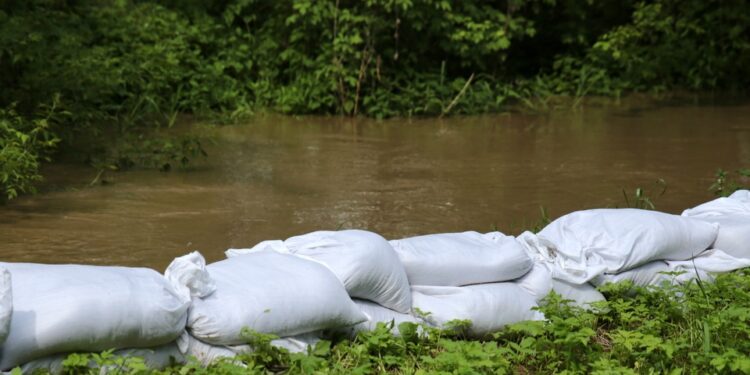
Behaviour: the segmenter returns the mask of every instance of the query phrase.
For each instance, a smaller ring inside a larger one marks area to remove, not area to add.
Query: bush
[[[89,144],[104,144],[108,137],[125,139],[152,129],[173,124],[181,112],[234,120],[263,108],[290,114],[335,114],[381,118],[395,116],[438,116],[502,111],[517,103],[535,112],[552,109],[552,96],[573,95],[575,107],[585,95],[620,95],[625,92],[688,88],[745,90],[750,82],[750,6],[744,1],[655,0],[650,2],[596,2],[577,0],[446,1],[442,0],[284,0],[227,0],[215,2],[162,0],[6,0],[0,7],[0,108],[13,107],[24,122],[32,122],[40,105],[55,99],[70,115],[49,129],[69,148],[81,148],[80,138]],[[37,168],[9,148],[8,175],[22,176]],[[133,145],[146,150],[150,145]]]
[[[39,167],[42,160],[49,160],[48,156],[59,140],[49,129],[49,118],[41,118],[30,121],[25,120],[17,114],[13,107],[0,109],[0,188],[2,192],[0,196],[0,202],[14,198],[22,193],[34,192],[34,183],[40,180]]]

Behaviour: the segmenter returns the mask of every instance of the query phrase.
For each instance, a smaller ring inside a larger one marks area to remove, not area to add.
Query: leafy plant
[[[289,114],[334,114],[380,118],[396,116],[443,116],[494,112],[515,109],[542,113],[559,108],[576,108],[584,105],[584,98],[593,95],[619,96],[632,91],[660,91],[672,89],[745,90],[750,76],[749,9],[745,1],[656,0],[649,2],[600,2],[569,0],[510,0],[501,2],[426,0],[322,0],[231,0],[216,2],[185,1],[83,0],[78,1],[6,0],[0,7],[0,108],[14,108],[15,115],[28,124],[46,116],[38,114],[39,108],[53,101],[64,115],[49,119],[44,132],[59,140],[62,151],[107,145],[112,136],[122,140],[146,130],[172,126],[182,113],[229,123],[264,109]],[[3,199],[32,191],[35,169],[34,159],[16,146],[6,148],[5,176],[13,188],[3,193]],[[181,160],[186,153],[161,141],[165,154]],[[8,146],[18,138],[6,129],[0,136]],[[180,163],[155,162],[155,169]]]
[[[625,207],[642,209],[655,210],[654,198],[642,188],[638,187],[631,198],[624,189],[622,191],[625,202]],[[667,184],[663,179],[659,179],[654,183],[655,189],[659,191],[656,197],[660,197],[667,192]]]
[[[22,193],[35,192],[34,183],[43,179],[39,173],[40,163],[45,160],[49,160],[49,155],[60,140],[50,130],[50,120],[54,112],[53,108],[45,118],[39,118],[29,121],[20,117],[13,107],[4,109],[0,109],[0,188],[2,192],[0,196],[0,202],[14,198]]]
[[[725,197],[730,195],[736,191],[741,189],[745,189],[749,188],[747,182],[750,177],[750,169],[746,168],[736,170],[734,174],[720,169],[715,173],[715,180],[709,188],[715,196]]]

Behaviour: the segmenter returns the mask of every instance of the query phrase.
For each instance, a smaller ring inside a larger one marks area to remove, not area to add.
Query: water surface
[[[47,180],[39,195],[18,199],[0,209],[0,254],[5,261],[106,264],[153,267],[162,270],[174,257],[198,249],[210,260],[222,259],[222,252],[229,247],[249,247],[262,240],[277,239],[321,229],[364,228],[392,238],[428,233],[498,229],[513,235],[537,222],[541,205],[554,217],[582,208],[623,206],[622,188],[631,193],[638,186],[657,194],[656,179],[667,181],[667,192],[654,200],[658,209],[675,213],[712,198],[708,189],[717,168],[732,169],[750,165],[750,103],[656,106],[635,100],[543,115],[507,114],[443,119],[398,119],[383,121],[318,117],[259,116],[246,124],[203,129],[215,142],[207,147],[209,158],[189,171],[137,171],[107,174],[108,185],[87,186],[97,172],[77,164],[54,164],[45,169]]]

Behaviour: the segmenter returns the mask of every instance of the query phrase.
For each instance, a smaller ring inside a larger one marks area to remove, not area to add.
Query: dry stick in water
[[[474,77],[474,73],[472,73],[467,81],[463,87],[460,91],[454,98],[447,108],[446,107],[438,118],[442,118],[451,111],[452,108],[457,104],[460,99],[464,94],[470,85]]]
[[[105,170],[104,168],[101,168],[95,178],[90,182],[89,186],[93,186],[100,181],[100,179]]]

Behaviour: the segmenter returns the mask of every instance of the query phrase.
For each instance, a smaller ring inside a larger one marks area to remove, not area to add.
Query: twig
[[[460,99],[464,94],[470,85],[474,77],[474,73],[472,73],[467,81],[463,87],[460,91],[452,101],[447,108],[446,107],[438,118],[442,118],[451,111],[452,108],[457,104]]]
[[[90,182],[89,186],[94,186],[98,181],[99,183],[100,178],[104,172],[106,170],[103,168],[99,170],[99,171],[95,178]]]

